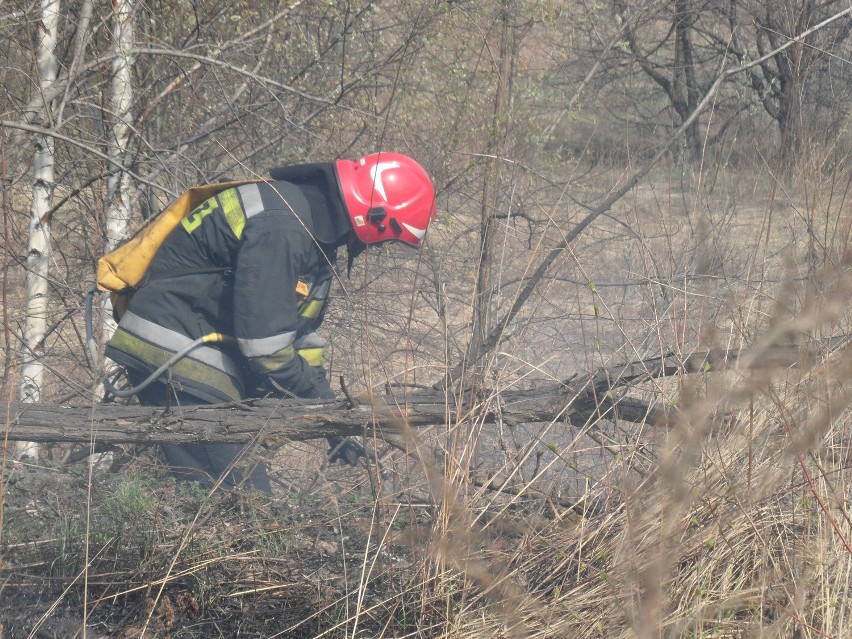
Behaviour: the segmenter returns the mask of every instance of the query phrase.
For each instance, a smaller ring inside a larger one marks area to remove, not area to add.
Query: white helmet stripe
[[[384,202],[389,202],[381,179],[382,172],[391,168],[398,168],[401,166],[399,162],[395,161],[389,162],[379,162],[371,168],[371,175],[373,179],[374,188],[379,194]]]
[[[410,232],[420,241],[422,241],[426,233],[426,229],[420,229],[411,225],[407,223],[403,222],[402,225]]]

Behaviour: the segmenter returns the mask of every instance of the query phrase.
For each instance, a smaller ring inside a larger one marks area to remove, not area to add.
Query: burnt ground
[[[37,638],[147,638],[441,636],[454,612],[449,602],[454,596],[470,602],[469,584],[448,575],[434,543],[446,528],[420,464],[393,449],[384,458],[384,474],[326,463],[324,442],[289,444],[272,457],[273,495],[238,491],[210,493],[196,485],[173,480],[155,448],[120,449],[109,468],[55,461],[26,464],[8,462],[3,472],[3,499],[0,529],[0,639]],[[469,467],[469,484],[456,486],[458,503],[443,512],[490,524],[491,537],[459,535],[461,564],[480,555],[493,570],[529,537],[533,529],[596,484],[592,498],[606,498],[613,456],[574,428],[530,427],[513,430],[490,430],[479,433],[479,459]],[[439,476],[449,469],[435,439],[426,449]],[[625,445],[624,435],[610,426],[609,441]],[[533,593],[539,586],[530,582],[522,587]],[[528,485],[530,496],[517,493]],[[514,474],[515,485],[503,479]]]
[[[390,621],[406,627],[403,592],[418,572],[404,545],[383,544],[382,551],[370,553],[385,533],[373,501],[341,487],[366,474],[364,469],[334,469],[343,479],[313,482],[311,495],[280,486],[271,497],[256,492],[209,494],[198,486],[172,480],[155,454],[148,452],[119,469],[89,471],[88,463],[9,465],[5,470],[2,533],[0,540],[0,639],[27,637],[83,637],[122,637],[152,637],[269,637],[351,636],[353,619],[358,616],[358,636],[374,636]],[[429,517],[425,509],[412,509],[413,517]],[[390,598],[398,610],[389,610],[381,602]],[[363,575],[364,557],[369,557],[369,574]],[[402,529],[402,516],[392,526]]]

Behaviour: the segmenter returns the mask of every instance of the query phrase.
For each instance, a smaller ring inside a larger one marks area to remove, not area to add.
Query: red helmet
[[[368,244],[392,240],[398,240],[417,247],[421,244],[427,228],[436,213],[435,191],[429,177],[421,165],[411,158],[402,154],[387,152],[382,152],[366,156],[356,161],[339,160],[335,163],[343,197],[356,235],[363,242]]]

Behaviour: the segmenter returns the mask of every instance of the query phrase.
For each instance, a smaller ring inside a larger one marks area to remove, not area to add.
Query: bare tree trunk
[[[111,162],[111,168],[128,166],[129,160],[133,95],[132,79],[134,34],[135,0],[113,0],[115,56],[112,67],[112,111],[113,119],[112,136],[107,149]],[[105,252],[110,252],[130,235],[134,186],[128,173],[118,168],[108,177],[107,188],[106,237]],[[105,298],[102,320],[102,332],[104,340],[108,340],[115,331],[116,325],[112,318],[112,308],[109,298]]]
[[[695,48],[693,42],[694,23],[696,19],[696,11],[688,0],[675,0],[673,4],[672,24],[669,33],[673,38],[673,58],[669,66],[657,62],[652,54],[643,51],[634,29],[628,25],[625,29],[627,43],[634,58],[645,73],[662,89],[681,124],[689,120],[699,104],[703,90],[697,80],[695,61]],[[700,119],[693,118],[685,131],[686,146],[691,159],[697,159],[701,154],[702,145],[700,131]],[[628,4],[620,0],[615,5],[626,26],[629,19]]]
[[[76,23],[76,30],[72,47],[72,53],[64,81],[56,83],[64,86],[64,93],[56,108],[58,122],[63,122],[65,109],[68,105],[70,86],[76,79],[83,63],[93,10],[93,0],[83,0],[75,17]]]
[[[689,0],[675,0],[675,67],[673,74],[674,104],[682,122],[686,120],[695,110],[700,99],[701,90],[697,83],[692,35],[694,27],[695,16]],[[702,145],[699,127],[699,119],[695,119],[686,131],[687,146],[691,160],[697,160],[701,154]]]
[[[505,150],[504,145],[507,133],[511,78],[514,50],[514,34],[511,22],[513,0],[503,0],[500,11],[499,71],[495,93],[490,148],[490,152],[493,156],[490,167],[485,176],[483,187],[480,226],[480,249],[469,362],[479,361],[481,347],[490,329],[490,319],[493,290],[493,279],[491,271],[495,233],[495,219],[500,197],[501,158]]]
[[[829,5],[817,5],[811,0],[790,0],[783,3],[757,5],[762,13],[754,12],[752,18],[758,28],[756,43],[759,54],[765,55],[769,49],[779,50],[782,45],[791,42],[790,46],[773,56],[766,57],[749,75],[751,83],[767,113],[775,120],[780,135],[779,158],[784,168],[790,168],[799,154],[806,137],[805,126],[807,119],[803,112],[805,90],[809,75],[819,72],[819,66],[815,64],[819,58],[830,54],[814,41],[806,42],[802,39],[790,40],[793,35],[805,32]],[[840,28],[831,39],[836,43],[843,42],[849,35],[849,24]],[[743,45],[736,37],[733,41],[733,48],[739,58],[744,56]],[[736,21],[736,3],[731,3],[730,14]]]
[[[48,274],[51,242],[49,213],[54,189],[54,139],[48,136],[34,135],[33,185],[27,259],[27,305],[24,334],[24,349],[21,366],[20,398],[22,402],[35,403],[40,402],[45,368],[41,359],[44,351],[43,341],[47,327],[48,301]],[[42,95],[47,95],[57,75],[57,61],[55,55],[60,5],[59,0],[42,0],[40,27],[38,31],[38,54],[39,89]],[[38,446],[32,442],[17,442],[15,452],[18,457],[38,458]],[[43,102],[38,118],[48,124],[53,118],[51,102]]]
[[[781,136],[781,150],[782,160],[785,165],[790,165],[801,149],[803,141],[802,101],[806,76],[805,42],[798,42],[790,49],[789,56],[779,56],[778,68],[783,71],[779,91],[779,115],[777,119]],[[805,0],[801,3],[793,33],[799,33],[806,28],[813,12],[812,1]]]

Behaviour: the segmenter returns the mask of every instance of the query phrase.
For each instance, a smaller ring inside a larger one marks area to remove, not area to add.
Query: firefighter
[[[324,317],[338,250],[346,246],[349,267],[367,245],[395,240],[418,248],[436,211],[434,189],[426,172],[416,161],[402,154],[383,152],[357,159],[273,168],[270,181],[247,183],[221,192],[198,205],[164,240],[106,348],[106,355],[127,369],[131,383],[138,384],[190,343],[212,333],[233,337],[197,346],[175,362],[158,380],[138,392],[141,403],[149,405],[179,405],[229,402],[283,392],[304,398],[333,397],[323,366],[323,341],[316,332]],[[225,486],[247,485],[269,492],[269,480],[263,463],[241,473],[240,461],[247,451],[244,444],[191,444],[162,446],[174,475],[210,486],[222,476]],[[353,451],[336,438],[329,439],[338,457],[351,463]]]

